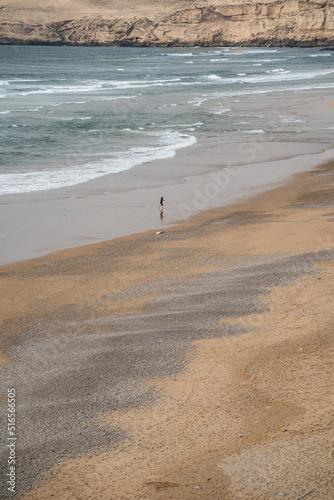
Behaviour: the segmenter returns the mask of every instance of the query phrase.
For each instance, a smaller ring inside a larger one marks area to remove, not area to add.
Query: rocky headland
[[[116,0],[67,0],[60,0],[51,4],[38,2],[34,0],[27,6],[21,1],[3,0],[0,10],[0,44],[38,44],[92,46],[233,46],[237,45],[254,46],[329,46],[334,44],[334,2],[330,0],[297,0],[256,2],[258,1],[208,0],[190,2],[186,0],[165,2],[158,0],[145,0],[139,6],[127,0],[120,5]]]

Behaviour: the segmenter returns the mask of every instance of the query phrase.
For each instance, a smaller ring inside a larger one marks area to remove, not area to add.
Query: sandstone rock
[[[25,20],[16,21],[5,18],[6,9],[1,9],[0,33],[0,43],[5,44],[99,45],[156,46],[231,46],[235,45],[254,46],[264,45],[287,46],[301,46],[332,45],[334,41],[334,6],[332,1],[308,0],[294,0],[251,3],[247,2],[235,3],[231,0],[231,5],[226,4],[220,5],[216,1],[214,5],[178,9],[171,12],[157,12],[153,19],[146,17],[137,18],[130,10],[127,18],[108,18],[105,14],[94,17],[87,17],[49,22],[47,16],[43,18],[45,22],[33,23]]]

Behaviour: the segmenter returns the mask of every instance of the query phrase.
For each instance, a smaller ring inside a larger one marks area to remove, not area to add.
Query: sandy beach
[[[177,151],[175,158],[148,162],[115,175],[106,176],[81,184],[50,190],[0,196],[0,265],[37,257],[56,251],[104,241],[152,230],[163,230],[186,221],[204,211],[230,205],[241,201],[291,180],[294,174],[310,170],[334,156],[331,129],[333,108],[332,89],[322,89],[315,91],[303,91],[289,95],[285,92],[259,96],[248,96],[229,104],[232,113],[247,113],[253,116],[262,112],[266,108],[273,109],[273,117],[267,128],[283,127],[281,120],[309,120],[318,131],[312,140],[305,141],[300,134],[292,134],[290,139],[280,142],[271,130],[264,138],[261,132],[249,135],[247,141],[240,141],[239,137],[230,143],[223,135],[207,137],[204,133],[200,135],[197,145]],[[161,221],[157,215],[157,205],[162,194],[166,200],[164,217]]]
[[[333,470],[333,282],[334,163],[331,159],[311,171],[295,175],[293,181],[242,202],[221,208],[211,208],[177,227],[167,228],[158,236],[155,231],[68,250],[1,267],[1,339],[2,387],[16,387],[18,423],[18,492],[26,499],[269,499],[331,499],[334,495]],[[2,462],[2,474],[7,474],[6,449]]]

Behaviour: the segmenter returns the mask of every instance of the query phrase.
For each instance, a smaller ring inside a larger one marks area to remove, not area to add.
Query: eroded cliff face
[[[161,14],[154,19],[145,18],[109,19],[101,15],[96,17],[84,17],[80,19],[36,24],[19,21],[6,20],[4,11],[0,25],[0,43],[19,44],[114,45],[145,46],[172,46],[267,45],[309,46],[334,44],[334,2],[317,0],[289,0],[266,3],[248,3],[180,9],[166,15]]]

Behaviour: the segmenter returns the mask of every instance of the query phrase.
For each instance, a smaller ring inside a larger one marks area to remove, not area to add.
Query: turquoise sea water
[[[306,117],[297,117],[287,111],[274,113],[270,105],[264,105],[257,111],[240,106],[238,112],[233,105],[252,95],[257,97],[280,92],[296,93],[305,90],[334,88],[334,55],[319,49],[255,48],[167,49],[0,46],[0,129],[1,145],[0,168],[0,195],[40,191],[75,185],[103,177],[112,184],[118,173],[152,160],[171,158],[181,149],[190,148],[208,138],[231,142],[270,137],[270,141],[332,141],[334,127],[329,123],[322,124],[321,130],[316,130]]]

